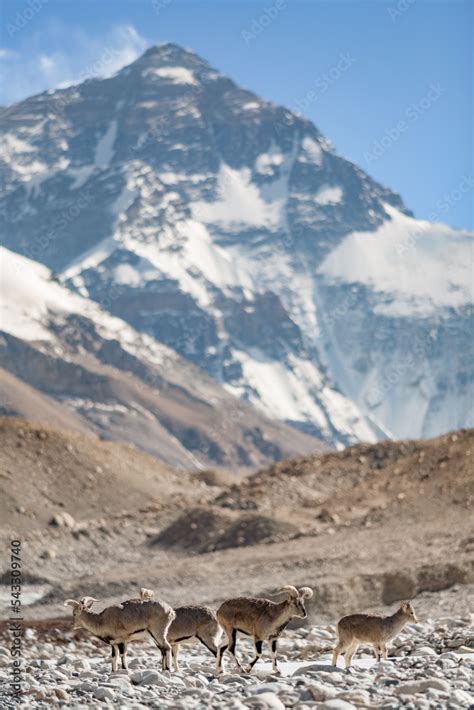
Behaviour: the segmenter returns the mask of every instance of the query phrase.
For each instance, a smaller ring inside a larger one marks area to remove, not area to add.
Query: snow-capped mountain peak
[[[5,146],[1,154],[3,178],[7,188],[1,204],[7,246],[43,262],[56,271],[65,285],[170,347],[217,379],[229,392],[252,403],[263,412],[338,445],[387,436],[426,436],[462,426],[468,419],[473,360],[469,358],[469,264],[473,235],[415,220],[400,198],[339,155],[314,125],[236,85],[192,52],[168,43],[153,47],[114,77],[34,97],[12,108],[4,120]],[[459,352],[453,361],[453,341]]]

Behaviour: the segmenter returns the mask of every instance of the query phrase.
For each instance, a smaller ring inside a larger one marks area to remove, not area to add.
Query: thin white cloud
[[[0,47],[0,104],[6,105],[48,89],[65,87],[92,78],[112,76],[124,66],[132,62],[144,52],[149,43],[137,31],[132,25],[116,25],[103,35],[93,36],[76,27],[67,26],[57,21],[53,21],[39,32],[23,37],[17,51]]]
[[[2,60],[14,58],[18,54],[14,51],[6,48],[0,47],[0,60]]]
[[[39,62],[41,69],[45,75],[52,73],[56,68],[56,62],[54,58],[50,56],[46,55],[41,55],[39,58]]]

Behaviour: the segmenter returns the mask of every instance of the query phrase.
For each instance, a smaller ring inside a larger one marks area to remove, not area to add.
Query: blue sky
[[[1,90],[0,103],[5,105],[22,97],[93,74],[110,74],[142,53],[148,45],[169,40],[193,49],[241,85],[309,117],[343,155],[353,161],[379,181],[397,191],[418,217],[449,223],[457,227],[472,227],[473,168],[472,133],[472,48],[473,2],[458,0],[340,0],[219,0],[211,2],[194,0],[3,0],[0,51]]]

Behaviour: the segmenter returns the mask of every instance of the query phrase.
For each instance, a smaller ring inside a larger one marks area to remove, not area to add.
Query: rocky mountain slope
[[[212,465],[231,468],[235,472],[260,466],[267,462],[300,452],[321,449],[321,444],[314,438],[271,419],[226,391],[213,379],[151,336],[138,332],[122,320],[112,316],[96,303],[70,291],[53,279],[48,268],[0,247],[2,307],[0,315],[0,366],[5,372],[0,381],[1,412],[6,415],[21,415],[75,431],[92,433],[103,438],[130,442],[173,466],[189,469]]]
[[[294,459],[268,468],[235,484],[228,476],[177,472],[132,447],[98,440],[13,418],[0,419],[0,506],[2,535],[18,535],[24,543],[24,605],[40,602],[28,608],[28,616],[56,616],[62,614],[61,599],[89,594],[101,599],[134,594],[139,586],[154,587],[173,604],[214,602],[235,594],[271,592],[287,583],[313,586],[316,591],[311,614],[341,614],[359,606],[366,608],[474,582],[472,519],[474,431],[460,431],[428,441],[390,442],[351,447],[348,451]],[[0,570],[0,602],[9,595],[6,569]]]
[[[4,142],[0,154],[0,174],[4,187],[0,205],[0,220],[6,246],[54,268],[61,282],[176,351],[224,385],[229,392],[256,405],[268,416],[280,419],[336,445],[394,437],[429,437],[472,422],[473,368],[470,268],[473,235],[414,219],[399,196],[375,182],[359,168],[338,155],[313,124],[242,89],[195,54],[172,44],[151,47],[142,57],[112,77],[34,96],[5,110],[0,119]]]
[[[306,456],[278,463],[247,478],[237,485],[233,485],[217,499],[219,505],[236,510],[257,510],[264,514],[273,511],[289,519],[298,518],[300,527],[305,519],[314,531],[329,526],[339,526],[355,523],[369,526],[384,519],[403,519],[409,517],[414,520],[433,521],[450,509],[453,516],[467,514],[474,504],[474,430],[465,430],[424,441],[385,441],[374,445],[362,444],[347,448],[342,452]]]

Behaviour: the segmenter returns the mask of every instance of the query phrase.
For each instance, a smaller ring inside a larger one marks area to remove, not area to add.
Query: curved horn
[[[311,588],[307,587],[303,587],[298,590],[301,597],[308,599],[312,597],[313,597],[313,591]]]
[[[68,599],[64,601],[64,606],[70,606],[74,607],[79,606],[79,602],[76,601],[72,599]]]
[[[93,604],[93,603],[98,601],[97,599],[87,596],[81,598],[80,603],[81,607],[84,609],[89,609]]]
[[[154,597],[154,591],[149,589],[144,588],[140,588],[140,597],[143,599],[150,599]]]
[[[290,597],[294,598],[298,597],[298,591],[295,586],[290,585],[284,586],[286,587],[281,588],[280,593],[284,593],[288,595]]]

